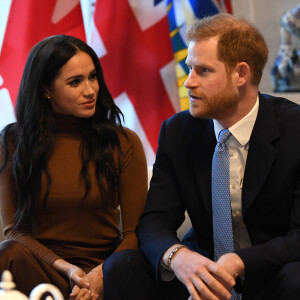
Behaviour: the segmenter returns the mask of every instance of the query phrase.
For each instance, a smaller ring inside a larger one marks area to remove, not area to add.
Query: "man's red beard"
[[[190,112],[193,117],[202,118],[209,118],[219,120],[223,119],[230,116],[236,109],[239,101],[237,92],[235,93],[231,82],[228,81],[224,89],[220,92],[210,96],[208,96],[204,93],[200,92],[199,94],[198,92],[194,94],[190,89],[188,92],[190,98],[192,94],[194,96],[201,99],[195,103],[190,102]]]

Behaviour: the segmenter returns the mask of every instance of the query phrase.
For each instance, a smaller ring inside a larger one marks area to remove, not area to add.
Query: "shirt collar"
[[[229,128],[228,128],[231,133],[240,144],[242,146],[244,146],[249,142],[252,131],[257,117],[259,107],[259,103],[258,96],[256,102],[256,103],[249,113],[243,118],[239,121]],[[220,131],[224,129],[221,124],[219,124],[217,120],[213,119],[214,124],[214,128],[216,139],[218,140],[219,135]]]

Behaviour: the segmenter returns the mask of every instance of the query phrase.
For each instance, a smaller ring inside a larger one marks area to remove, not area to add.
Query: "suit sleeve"
[[[167,128],[166,121],[164,121],[161,127],[158,150],[157,151],[156,160],[153,166],[153,173],[147,198],[145,210],[140,219],[137,229],[137,234],[141,251],[143,252],[155,269],[157,277],[159,277],[159,264],[162,256],[166,249],[179,242],[176,232],[184,220],[184,209],[181,201],[172,169],[172,161],[168,154],[172,146],[168,143],[168,139],[166,134]]]
[[[251,286],[256,286],[263,282],[267,281],[283,267],[285,263],[300,261],[300,171],[299,169],[298,179],[294,191],[294,198],[292,206],[290,210],[290,219],[289,228],[286,233],[275,237],[264,243],[256,245],[236,251],[243,261],[245,265],[245,276],[246,280],[245,288],[251,288]]]

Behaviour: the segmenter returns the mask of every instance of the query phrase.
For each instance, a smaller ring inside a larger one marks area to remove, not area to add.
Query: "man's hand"
[[[217,262],[217,264],[221,266],[224,269],[234,278],[238,277],[239,276],[244,275],[245,267],[243,262],[241,258],[235,253],[229,253],[222,255]]]
[[[171,262],[171,267],[177,277],[187,288],[191,296],[189,299],[198,300],[223,300],[232,298],[229,291],[235,284],[234,277],[220,265],[197,253],[183,247],[176,252]],[[168,255],[176,245],[174,245],[167,250],[163,258],[164,262],[166,263]]]

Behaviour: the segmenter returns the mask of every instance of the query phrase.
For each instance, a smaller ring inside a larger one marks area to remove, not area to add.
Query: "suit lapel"
[[[212,212],[211,203],[211,163],[216,141],[213,128],[213,124],[212,120],[201,120],[194,128],[192,134],[192,139],[191,143],[192,151],[191,159],[200,193],[203,200],[205,206],[209,214],[213,213]]]
[[[275,112],[271,101],[259,95],[259,110],[256,122],[250,139],[249,148],[245,170],[242,194],[243,217],[257,196],[264,184],[276,157],[277,152],[273,145],[274,141],[280,137],[279,131],[276,120]],[[191,158],[200,194],[203,200],[208,213],[212,214],[211,201],[211,164],[216,142],[212,120],[200,120],[193,129],[192,134],[192,138],[188,146],[191,150]]]
[[[242,192],[242,197],[243,217],[246,215],[247,211],[257,196],[264,184],[276,157],[276,150],[273,145],[273,142],[280,137],[275,114],[271,101],[266,99],[261,94],[259,97],[259,109],[257,119],[252,132],[250,139],[248,155],[245,170],[243,187]]]

